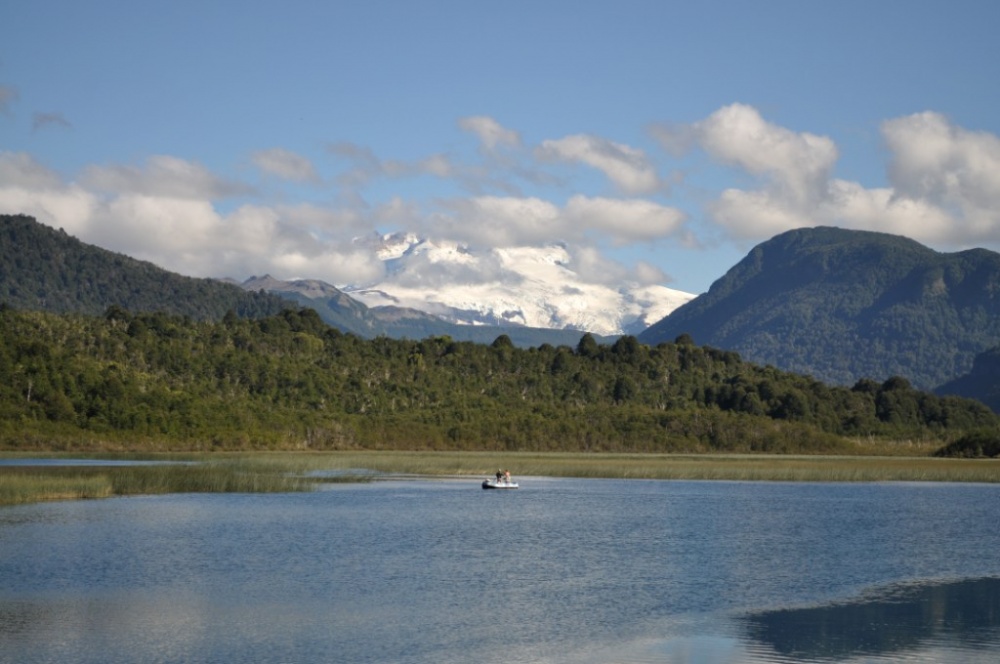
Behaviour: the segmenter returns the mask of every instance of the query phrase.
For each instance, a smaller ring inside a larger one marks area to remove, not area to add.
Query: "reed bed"
[[[22,466],[0,467],[0,506],[52,500],[82,499],[144,494],[187,493],[252,493],[301,491],[310,489],[312,482],[300,476],[288,473],[287,464],[274,464],[265,459],[204,459],[200,461],[127,466]]]
[[[227,454],[211,453],[160,458],[174,463],[126,466],[0,466],[0,505],[127,495],[202,492],[246,493],[304,491],[318,482],[367,481],[380,476],[489,477],[499,468],[510,469],[514,476],[638,479],[809,482],[1000,482],[1000,460],[885,456],[693,455],[533,453],[354,451],[350,452],[303,452]]]
[[[687,455],[447,452],[365,452],[318,453],[296,456],[293,461],[299,468],[330,469],[366,469],[376,473],[439,476],[490,476],[499,468],[510,469],[515,476],[537,476],[636,479],[679,479],[753,481],[864,482],[914,481],[921,482],[1000,482],[1000,461],[917,457],[751,455]],[[281,456],[274,460],[282,464]]]
[[[112,487],[107,478],[95,475],[77,475],[67,476],[0,473],[0,505],[12,505],[54,500],[64,500],[102,498],[112,495]]]

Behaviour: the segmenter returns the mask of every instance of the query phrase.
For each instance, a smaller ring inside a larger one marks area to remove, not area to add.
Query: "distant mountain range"
[[[372,235],[358,240],[384,261],[385,277],[375,283],[340,285],[341,289],[353,298],[373,308],[389,306],[420,310],[453,324],[494,326],[511,325],[540,328],[583,330],[603,336],[636,335],[695,296],[659,285],[643,285],[632,283],[614,287],[586,280],[573,268],[572,257],[566,246],[556,243],[540,247],[478,249],[452,242],[433,241],[411,234],[398,233],[387,235]]]
[[[89,245],[22,215],[0,215],[0,303],[18,308],[99,315],[114,305],[134,311],[162,311],[201,320],[219,320],[230,310],[243,317],[267,316],[294,305],[313,307],[329,325],[366,338],[380,336],[415,339],[447,335],[456,340],[490,343],[504,333],[518,346],[577,345],[583,330],[527,327],[524,323],[579,324],[587,315],[607,330],[613,321],[631,330],[652,313],[689,300],[637,336],[650,346],[688,334],[696,343],[739,352],[746,360],[812,376],[827,383],[850,385],[863,378],[905,377],[917,388],[976,398],[1000,410],[1000,254],[980,249],[948,254],[936,252],[904,237],[824,227],[787,232],[757,246],[704,294],[695,298],[668,289],[625,292],[589,286],[571,275],[556,244],[544,250],[485,254],[394,236],[382,238],[388,277],[384,283],[347,292],[316,280],[281,281],[264,275],[239,284],[179,276],[145,262]],[[493,259],[526,288],[523,300],[501,280],[481,286],[485,304],[474,306],[476,287],[448,285],[447,279],[422,289],[413,286],[421,260],[435,262],[441,274],[454,274],[456,264]],[[579,289],[582,304],[575,310],[568,305],[572,289]],[[502,325],[458,324],[454,320],[478,323],[493,317]],[[430,303],[439,311],[435,314],[410,305]],[[609,342],[612,336],[595,335],[598,342]]]
[[[920,389],[931,389],[971,370],[974,356],[1000,342],[1000,254],[982,249],[942,254],[901,236],[823,227],[789,231],[761,244],[711,286],[709,291],[685,304],[638,336],[640,341],[653,345],[688,333],[696,343],[739,352],[746,360],[804,374],[832,384],[851,384],[862,378],[882,379],[900,375]]]
[[[229,311],[248,318],[272,315],[294,305],[313,307],[328,325],[365,338],[383,335],[395,338],[421,339],[430,336],[450,336],[456,340],[492,343],[500,334],[506,334],[516,346],[527,347],[548,344],[575,346],[585,331],[565,329],[538,329],[507,323],[499,327],[491,325],[458,325],[419,310],[400,307],[369,307],[328,284],[314,280],[280,281],[267,276],[252,278],[241,284],[215,279],[199,279],[177,275],[149,263],[91,245],[24,215],[0,215],[0,303],[20,309],[100,315],[113,305],[138,313],[160,311],[201,320],[219,320]],[[608,339],[596,334],[600,342]]]
[[[338,288],[321,281],[304,279],[284,281],[266,275],[261,277],[251,277],[239,285],[247,290],[267,292],[316,310],[324,321],[337,328],[367,338],[383,335],[394,338],[420,339],[433,336],[448,336],[458,341],[471,341],[479,343],[492,343],[499,335],[505,335],[518,347],[531,347],[543,344],[576,346],[585,330],[532,328],[508,323],[500,325],[463,325],[450,322],[430,313],[411,308],[395,306],[370,307],[356,300]],[[598,341],[610,340],[600,335],[594,335]]]

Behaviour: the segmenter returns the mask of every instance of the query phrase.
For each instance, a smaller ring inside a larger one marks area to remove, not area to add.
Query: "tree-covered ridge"
[[[970,370],[974,355],[1000,341],[1000,254],[980,249],[951,254],[937,253],[909,239],[885,234],[829,228],[810,228],[786,232],[756,247],[703,295],[686,304],[639,336],[643,342],[654,344],[687,332],[699,343],[735,350],[751,361],[809,375],[834,384],[849,385],[864,377],[903,376],[927,390]]]
[[[162,311],[203,320],[218,320],[230,310],[249,318],[271,315],[296,303],[316,310],[324,321],[340,330],[370,339],[380,335],[414,339],[446,335],[458,339],[488,343],[499,334],[497,328],[452,324],[424,312],[393,307],[370,308],[331,285],[313,281],[283,282],[266,276],[252,279],[252,287],[213,279],[190,278],[166,271],[152,264],[89,245],[23,215],[0,215],[0,301],[14,307],[59,313],[101,314],[108,306],[118,306],[136,312]],[[504,329],[518,347],[578,342],[583,331],[513,327]]]
[[[1000,413],[1000,345],[987,350],[975,357],[971,371],[937,388],[934,392],[944,395],[953,395],[980,400],[995,412]]]
[[[275,314],[292,304],[278,296],[259,292],[247,292],[237,286],[210,279],[195,279],[171,273],[152,264],[86,244],[60,230],[52,229],[25,215],[0,215],[0,301],[14,307],[62,313],[79,313],[99,315],[112,305],[135,311],[162,311],[201,320],[219,320],[230,310],[242,317],[257,317]]]
[[[8,446],[28,446],[46,440],[102,439],[186,447],[385,448],[420,449],[651,451],[829,451],[846,449],[844,436],[947,441],[967,430],[997,426],[998,418],[978,402],[917,392],[904,379],[859,382],[854,388],[830,387],[812,379],[746,363],[736,353],[695,346],[684,339],[649,347],[628,336],[604,346],[586,334],[575,347],[516,348],[504,335],[488,346],[439,337],[422,340],[362,339],[326,326],[312,309],[287,310],[274,317],[250,321],[230,315],[218,323],[112,309],[103,317],[62,316],[0,308],[0,373],[8,378],[0,384],[0,439]]]

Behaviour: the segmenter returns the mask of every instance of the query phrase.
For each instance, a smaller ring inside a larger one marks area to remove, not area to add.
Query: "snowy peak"
[[[617,287],[586,280],[573,267],[574,259],[567,245],[557,243],[536,247],[521,247],[479,250],[457,242],[433,241],[410,234],[399,233],[362,239],[386,265],[385,278],[375,283],[342,286],[342,290],[370,307],[398,306],[416,309],[437,315],[450,322],[469,325],[507,325],[588,331],[601,335],[636,334],[691,299],[693,295],[661,286],[630,283]]]

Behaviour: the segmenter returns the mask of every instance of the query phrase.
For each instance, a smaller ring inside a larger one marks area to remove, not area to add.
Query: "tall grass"
[[[106,477],[81,475],[71,476],[15,474],[0,473],[0,505],[11,505],[53,500],[64,500],[108,497],[112,494],[111,484]]]
[[[198,492],[282,492],[307,490],[317,481],[363,481],[382,474],[449,477],[490,476],[499,468],[510,469],[515,477],[536,476],[593,478],[821,482],[886,482],[895,481],[1000,483],[1000,461],[917,457],[748,455],[698,455],[445,452],[356,451],[352,452],[215,454],[187,455],[174,464],[101,467],[64,467],[40,466],[0,467],[0,505],[63,499],[92,498],[122,495]]]
[[[694,455],[448,452],[387,452],[349,452],[309,454],[295,458],[295,463],[310,465],[315,468],[368,469],[374,472],[440,476],[492,475],[499,468],[510,469],[515,476],[550,476],[594,478],[738,480],[744,481],[881,482],[895,481],[1000,482],[1000,460],[945,459],[921,457],[746,455]]]
[[[252,493],[302,491],[310,488],[311,482],[299,476],[290,474],[286,464],[274,464],[265,459],[223,458],[190,463],[168,463],[160,465],[113,466],[28,466],[0,467],[0,505],[5,505],[52,500],[80,499],[143,494],[188,493]]]

